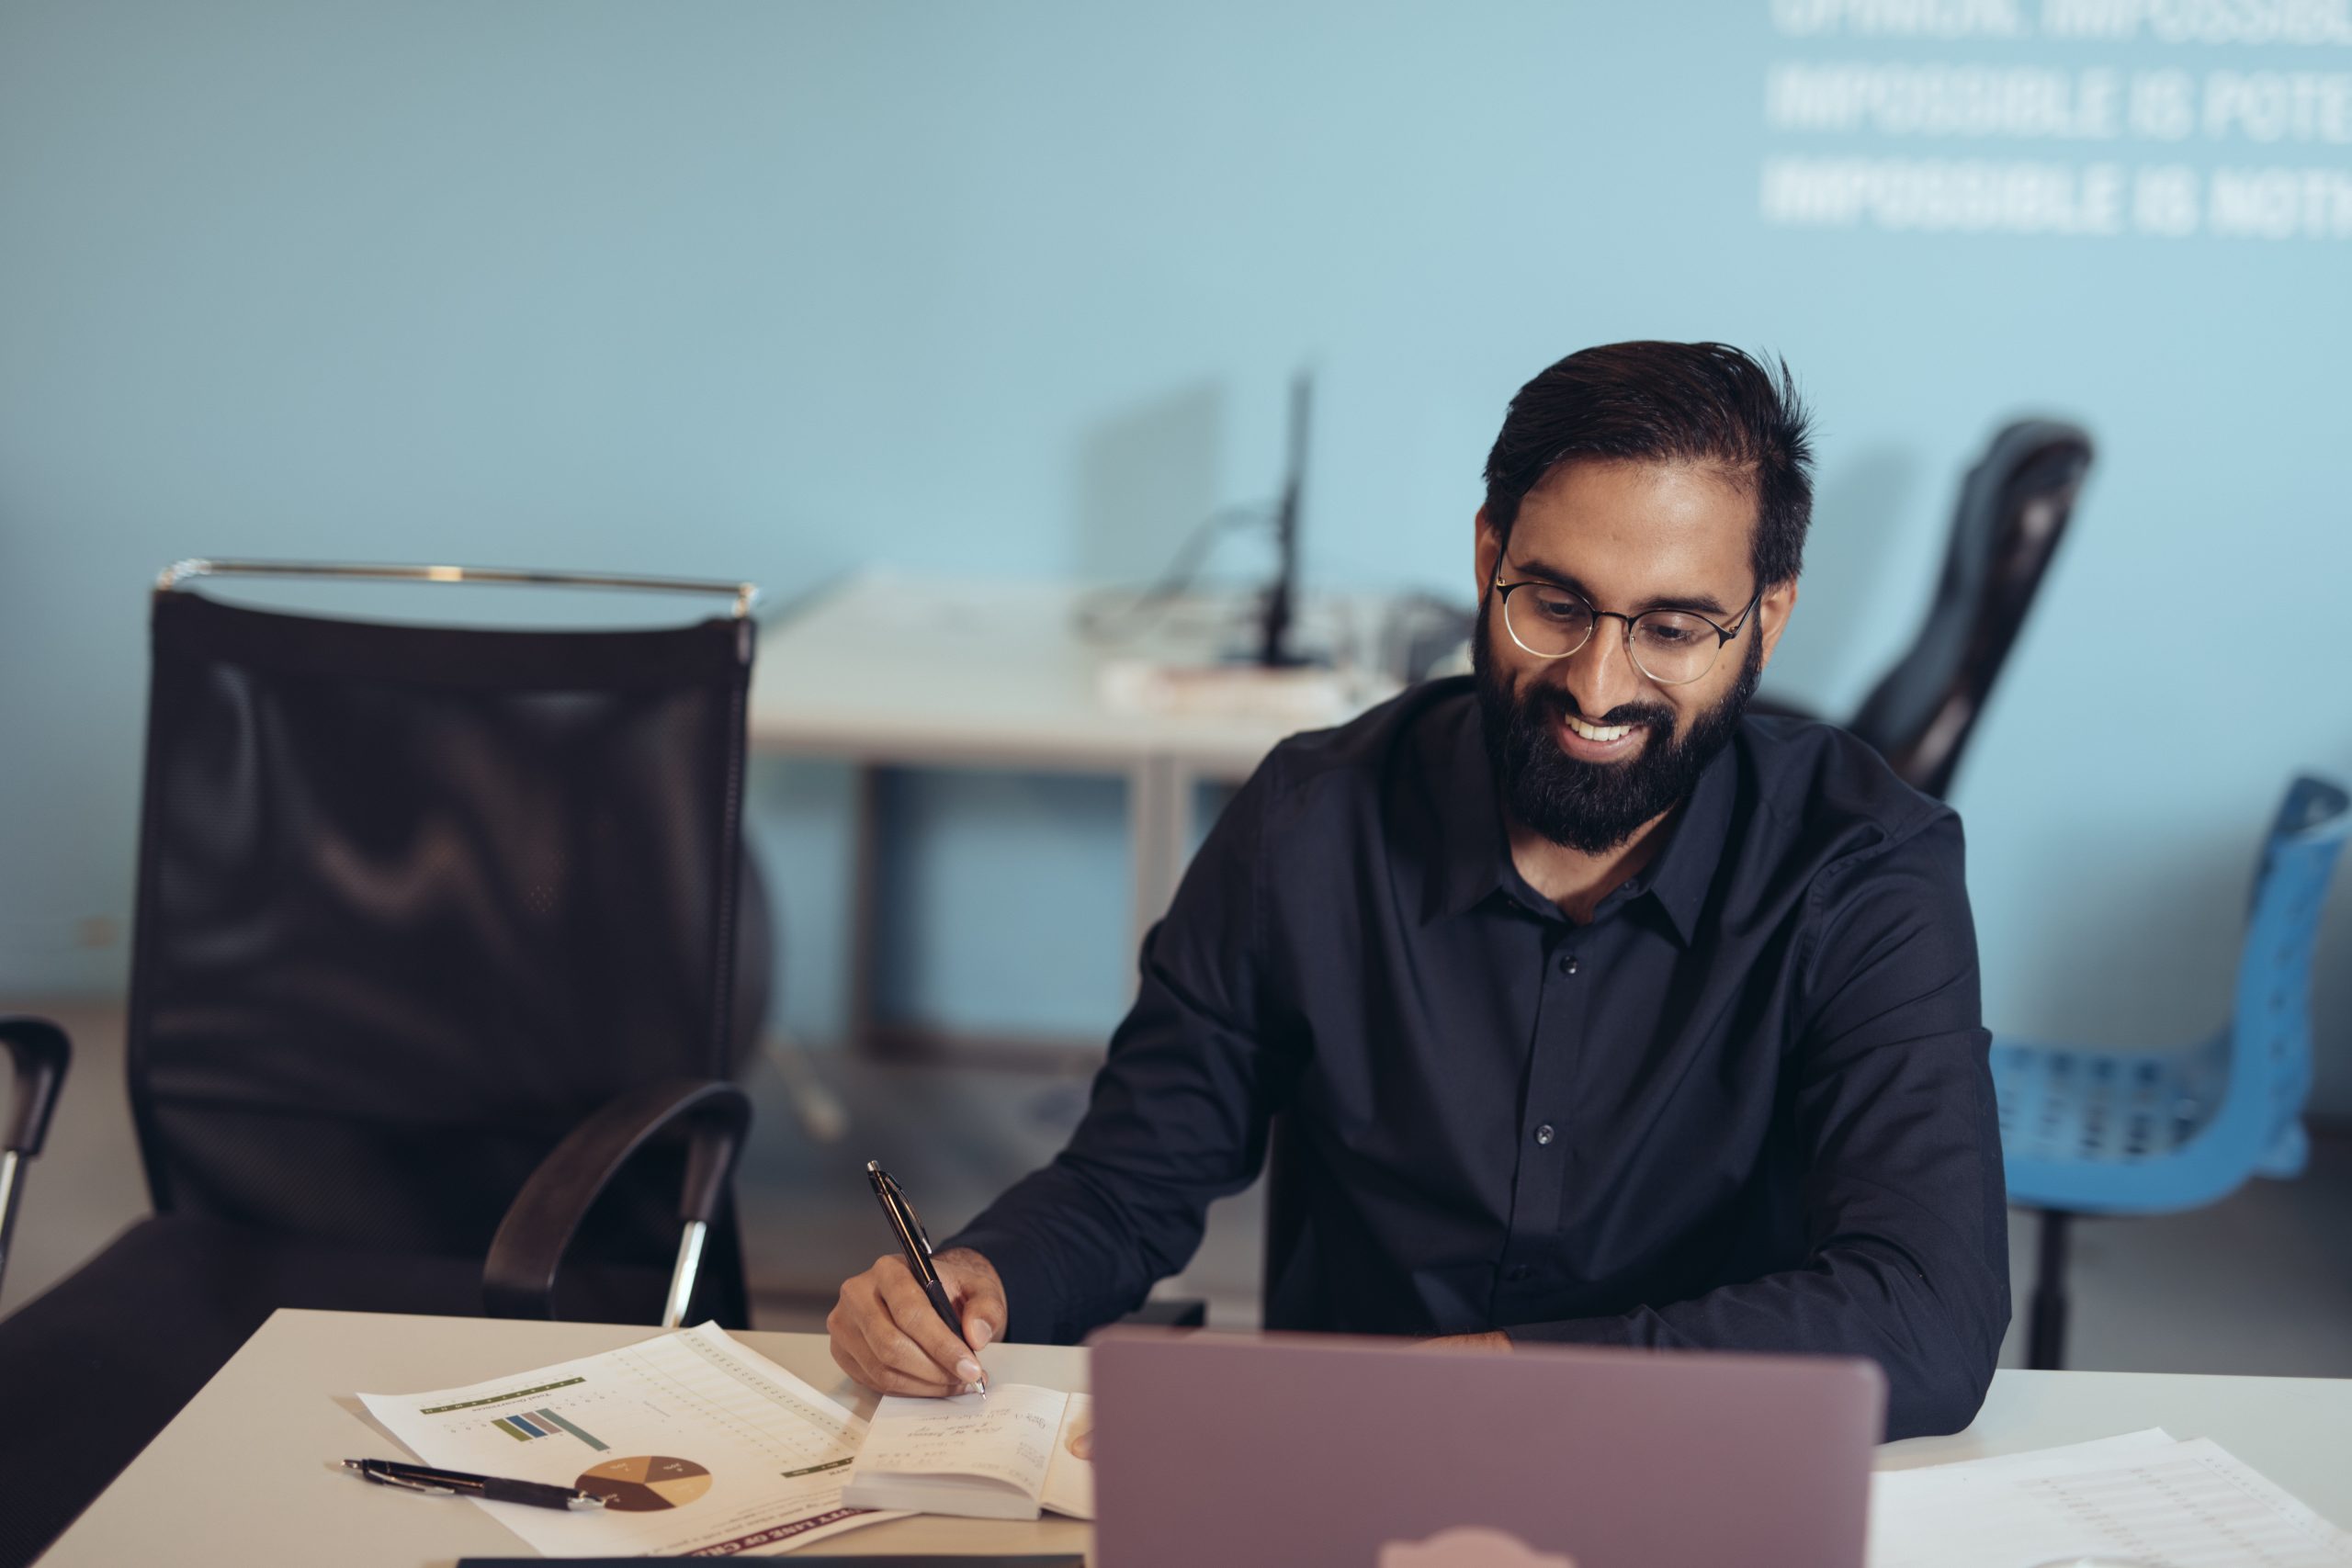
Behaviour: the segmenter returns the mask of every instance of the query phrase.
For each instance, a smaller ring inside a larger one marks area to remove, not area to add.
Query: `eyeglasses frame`
[[[1698,611],[1658,609],[1630,615],[1600,610],[1580,591],[1557,582],[1534,578],[1504,582],[1498,568],[1489,586],[1498,595],[1506,633],[1520,649],[1531,657],[1548,661],[1573,657],[1589,644],[1601,618],[1616,618],[1624,624],[1623,638],[1627,659],[1647,679],[1659,685],[1677,686],[1696,683],[1713,671],[1725,644],[1737,637],[1762,598],[1763,585],[1759,582],[1757,591],[1728,629]],[[1632,637],[1635,623],[1645,616],[1659,614],[1686,615],[1702,621],[1718,636],[1718,645],[1707,668],[1682,681],[1666,681],[1651,672],[1634,651]],[[1529,648],[1511,626],[1508,613],[1508,601],[1511,592],[1534,585],[1570,594],[1584,604],[1594,618],[1584,639],[1573,648],[1555,654],[1546,654]]]

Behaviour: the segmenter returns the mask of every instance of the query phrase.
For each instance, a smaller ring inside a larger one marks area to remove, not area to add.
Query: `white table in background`
[[[469,1555],[527,1555],[519,1540],[469,1503],[411,1496],[329,1472],[326,1461],[362,1455],[388,1442],[335,1402],[336,1396],[460,1385],[616,1348],[654,1332],[632,1326],[279,1311],[42,1559],[43,1568],[107,1568],[168,1562],[179,1568],[252,1568],[332,1562],[338,1568],[417,1568]],[[2182,1439],[2207,1436],[2338,1524],[2352,1527],[2352,1380],[2003,1371],[1974,1425],[1960,1435],[1895,1443],[1879,1450],[1880,1468],[1902,1468],[2053,1446],[2160,1426]],[[846,1554],[935,1551],[985,1555],[1085,1550],[1091,1528],[1051,1517],[1032,1523],[911,1517],[835,1537],[823,1549]],[[875,1400],[839,1374],[820,1335],[752,1333],[745,1341],[826,1393],[868,1415]],[[1080,1349],[1007,1345],[989,1353],[998,1378],[1071,1390],[1085,1387],[1087,1354]],[[39,1412],[10,1412],[10,1419],[39,1421]]]
[[[1119,712],[1099,696],[1099,671],[1112,659],[1209,664],[1247,637],[1252,610],[1245,601],[1180,602],[1134,639],[1098,645],[1080,636],[1076,616],[1090,591],[1068,582],[945,581],[873,571],[849,579],[763,630],[750,706],[750,743],[753,751],[845,761],[858,768],[851,986],[853,1030],[865,1035],[875,1018],[870,994],[875,770],[884,766],[1001,769],[1121,777],[1127,786],[1132,871],[1131,950],[1168,907],[1191,851],[1198,785],[1243,781],[1276,742],[1314,722]],[[1326,622],[1368,618],[1377,601],[1312,601],[1306,614]]]

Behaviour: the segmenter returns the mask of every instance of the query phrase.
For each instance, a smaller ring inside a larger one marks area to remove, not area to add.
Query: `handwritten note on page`
[[[1065,1452],[1063,1432],[1073,1403],[1083,1404],[1084,1397],[1034,1386],[999,1383],[985,1396],[975,1394],[942,1399],[885,1398],[876,1411],[843,1496],[848,1505],[992,1517],[1035,1518],[1042,1506],[1091,1517],[1091,1465]]]

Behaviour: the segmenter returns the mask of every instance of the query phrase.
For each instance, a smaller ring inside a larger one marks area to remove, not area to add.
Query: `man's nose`
[[[1615,707],[1639,697],[1645,677],[1632,662],[1623,624],[1612,618],[1600,618],[1584,646],[1565,660],[1565,683],[1577,704],[1581,716],[1589,722],[1597,722]]]

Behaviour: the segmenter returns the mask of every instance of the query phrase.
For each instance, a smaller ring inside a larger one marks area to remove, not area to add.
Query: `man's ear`
[[[1792,613],[1798,597],[1798,581],[1792,578],[1768,590],[1759,600],[1756,612],[1758,633],[1762,639],[1761,662],[1758,670],[1769,667],[1775,649]]]
[[[1498,532],[1490,525],[1486,509],[1482,506],[1476,514],[1474,558],[1476,573],[1473,594],[1474,602],[1482,603],[1497,574],[1502,552],[1502,541]]]

